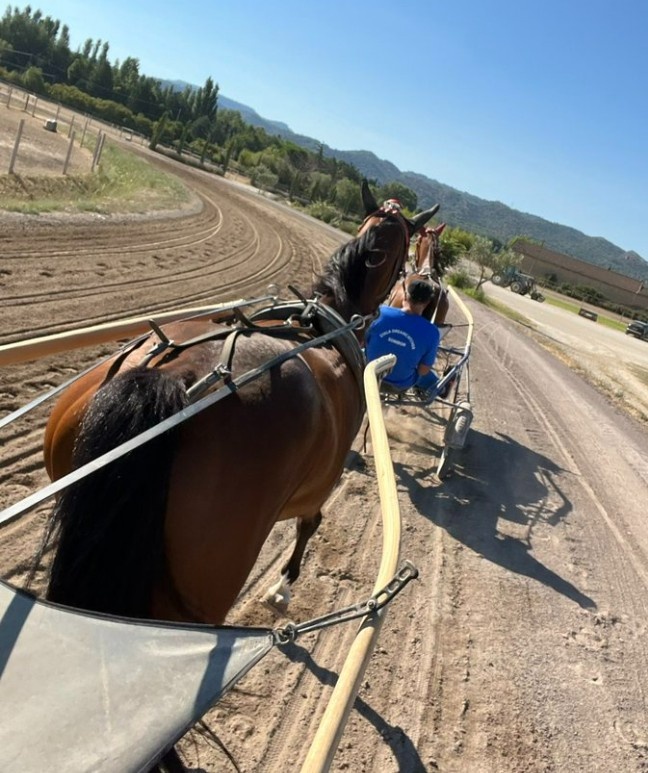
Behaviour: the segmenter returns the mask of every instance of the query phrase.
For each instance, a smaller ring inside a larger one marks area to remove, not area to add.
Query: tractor
[[[491,276],[491,280],[495,285],[505,287],[510,287],[511,291],[521,295],[528,295],[534,300],[541,302],[545,300],[544,295],[536,289],[535,277],[521,272],[515,267],[511,266],[500,272],[496,272]]]

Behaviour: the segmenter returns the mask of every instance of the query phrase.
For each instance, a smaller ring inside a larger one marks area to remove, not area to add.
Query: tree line
[[[253,184],[265,189],[277,189],[293,199],[330,206],[343,217],[361,215],[361,203],[357,192],[361,175],[353,165],[324,156],[322,147],[317,154],[245,123],[239,112],[218,109],[218,86],[210,76],[200,88],[187,86],[183,91],[141,72],[139,59],[132,57],[110,62],[108,41],[88,39],[74,52],[70,46],[70,32],[68,26],[38,10],[8,6],[0,22],[0,77],[29,91],[114,125],[127,128],[147,138],[153,148],[163,145],[173,148],[180,154],[189,153],[219,166],[224,173],[231,163],[250,171]],[[383,197],[398,196],[411,211],[416,208],[416,194],[403,185],[383,186]]]
[[[210,76],[200,88],[188,86],[183,90],[141,73],[139,59],[132,57],[110,62],[108,41],[88,39],[74,52],[70,46],[70,32],[68,26],[28,5],[24,9],[8,6],[0,21],[0,78],[75,110],[144,136],[152,149],[170,148],[178,157],[198,159],[198,163],[224,174],[232,167],[248,176],[255,186],[284,196],[316,217],[349,232],[354,232],[364,212],[359,192],[362,175],[354,165],[324,155],[322,144],[316,153],[244,122],[239,112],[218,108],[219,87]],[[441,239],[443,268],[448,269],[463,255],[473,255],[481,266],[497,267],[516,262],[516,255],[512,250],[459,228],[446,228]],[[400,200],[408,216],[417,210],[417,194],[399,181],[378,185],[373,180],[372,189],[378,201],[395,198]]]

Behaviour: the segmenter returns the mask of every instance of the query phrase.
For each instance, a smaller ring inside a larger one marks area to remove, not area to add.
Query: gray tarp
[[[92,615],[40,602],[0,581],[0,771],[85,773],[92,771],[123,773],[147,770],[159,757],[160,753],[174,743],[242,676],[274,646],[273,632],[265,629],[181,625],[149,623]]]

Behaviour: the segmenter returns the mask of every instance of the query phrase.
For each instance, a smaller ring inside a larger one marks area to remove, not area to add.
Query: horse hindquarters
[[[82,479],[61,492],[52,514],[53,528],[58,531],[59,541],[52,567],[47,597],[53,601],[90,610],[139,617],[147,616],[152,585],[163,569],[164,561],[163,530],[169,472],[175,444],[175,431],[166,433]],[[158,370],[137,368],[118,375],[95,394],[80,426],[74,453],[74,466],[79,467],[174,414],[188,403],[183,383]]]

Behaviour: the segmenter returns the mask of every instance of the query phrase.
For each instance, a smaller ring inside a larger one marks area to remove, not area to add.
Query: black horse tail
[[[164,539],[164,514],[176,432],[172,429],[76,482],[61,492],[53,510],[49,533],[59,538],[50,574],[47,598],[52,601],[88,610],[134,617],[147,617],[154,582],[162,576],[165,566]],[[157,369],[136,368],[119,375],[100,388],[93,398],[82,421],[75,446],[73,464],[78,467],[107,452],[181,410],[189,402],[183,382]]]

